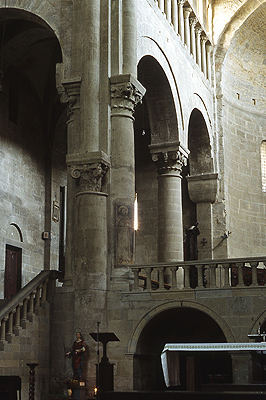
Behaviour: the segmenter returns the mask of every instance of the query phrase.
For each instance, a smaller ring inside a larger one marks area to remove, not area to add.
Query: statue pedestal
[[[85,400],[86,388],[84,387],[79,387],[81,388],[77,388],[73,389],[71,399],[80,400]]]

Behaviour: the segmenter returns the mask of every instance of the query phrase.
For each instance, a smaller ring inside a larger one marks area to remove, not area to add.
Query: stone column
[[[178,2],[178,25],[180,37],[182,42],[184,43],[184,19],[183,6],[185,2],[185,0],[177,0]]]
[[[189,16],[192,10],[190,7],[186,6],[183,10],[184,10],[184,26],[185,42],[186,46],[187,44],[187,48],[190,54],[191,51],[190,40],[190,31],[189,20]]]
[[[172,17],[171,2],[173,1],[169,0],[165,0],[166,2],[165,7],[166,13],[166,17],[169,23],[173,22],[172,21]]]
[[[195,203],[197,207],[197,221],[199,224],[199,228],[200,234],[198,237],[198,255],[199,259],[209,259],[213,258],[213,235],[212,206],[216,199],[218,186],[218,174],[214,173],[209,174],[203,174],[191,176],[187,177],[189,197]]]
[[[172,17],[174,29],[177,34],[178,34],[178,11],[177,2],[176,0],[172,0]]]
[[[134,146],[134,111],[137,104],[141,101],[145,91],[144,87],[130,74],[111,76],[111,118],[112,128],[111,151],[112,166],[111,173],[111,180],[112,184],[111,191],[111,197],[113,209],[113,224],[114,230],[113,234],[116,257],[115,262],[116,267],[133,262],[133,250],[132,246],[133,224],[133,211],[135,196],[135,169]]]
[[[201,35],[202,30],[200,26],[196,26],[195,28],[196,42],[196,61],[200,68],[201,68],[201,45],[200,41]]]
[[[193,57],[196,62],[196,51],[195,34],[195,27],[197,22],[197,18],[195,17],[191,17],[189,18],[190,28],[190,41],[191,47],[190,51],[193,56]]]
[[[211,60],[210,55],[212,46],[211,46],[210,42],[207,42],[206,45],[206,66],[207,78],[210,82],[211,80]]]
[[[181,173],[183,165],[186,165],[188,153],[185,149],[181,147],[180,143],[169,143],[167,144],[150,145],[150,151],[152,156],[152,160],[156,163],[158,174],[158,262],[179,261],[183,261],[183,229],[182,210]]]
[[[207,79],[206,59],[206,46],[207,36],[206,38],[205,34],[202,34],[200,39],[201,41],[201,69]]]
[[[78,154],[80,150],[80,144],[78,139],[77,141],[77,134],[80,134],[81,127],[80,126],[80,96],[81,78],[78,77],[62,81],[62,87],[65,91],[59,90],[61,96],[60,101],[68,105],[67,113],[68,117],[67,122],[67,145],[68,151],[74,154]],[[74,225],[75,191],[75,186],[68,170],[67,184],[68,182],[67,199],[67,208],[68,212],[66,224],[67,224],[67,233],[66,260],[64,281],[64,285],[72,285],[72,277],[73,273],[72,269],[74,256],[74,246],[72,246],[73,240],[74,242],[75,233],[73,229]]]
[[[123,15],[122,13],[123,25],[123,69],[122,67],[123,74],[132,74],[135,78],[137,75],[137,24],[136,22],[137,18],[137,14],[136,10],[137,2],[134,0],[123,0],[122,5]],[[99,3],[101,1],[97,0]]]
[[[159,0],[159,7],[162,12],[164,12],[164,0]]]

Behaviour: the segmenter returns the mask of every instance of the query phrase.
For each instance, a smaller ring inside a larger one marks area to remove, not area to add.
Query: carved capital
[[[159,175],[172,174],[181,177],[182,168],[187,165],[188,151],[180,145],[177,141],[176,143],[167,143],[158,145],[158,144],[149,146],[152,158],[152,159],[156,164],[157,170]]]
[[[68,80],[64,80],[62,81],[62,85],[58,90],[60,97],[60,102],[63,104],[67,104],[68,106],[67,112],[68,118],[68,123],[72,121],[73,121],[73,115],[76,110],[80,108],[80,96],[81,78],[75,78]]]
[[[93,192],[100,192],[102,185],[102,179],[108,170],[108,166],[105,164],[100,162],[96,162],[98,163],[79,165],[72,165],[70,168],[72,178],[79,179],[80,192],[88,191]]]
[[[142,99],[145,93],[145,88],[135,79],[130,75],[121,75],[115,76],[110,79],[111,85],[111,103],[112,111],[113,115],[119,113],[128,112],[133,115],[137,104],[142,102]]]
[[[156,163],[157,169],[159,175],[166,174],[170,174],[168,173],[174,174],[178,176],[180,176],[182,169],[187,163],[187,158],[178,150],[174,151],[165,151],[158,153],[156,153],[152,155],[152,160]]]
[[[190,18],[189,16],[189,22],[190,26],[195,28],[196,25],[198,21],[196,17],[195,16],[191,16]]]

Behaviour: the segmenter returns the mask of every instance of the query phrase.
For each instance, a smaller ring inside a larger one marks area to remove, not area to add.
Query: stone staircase
[[[21,399],[28,400],[29,380],[29,370],[28,363],[38,363],[35,372],[35,400],[42,400],[43,394],[49,392],[50,351],[50,306],[54,291],[56,280],[61,277],[61,273],[57,271],[43,271],[9,300],[0,304],[0,319],[1,323],[0,336],[0,375],[20,376],[22,384]]]

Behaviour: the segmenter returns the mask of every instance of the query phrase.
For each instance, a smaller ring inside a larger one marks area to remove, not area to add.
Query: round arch
[[[153,38],[146,36],[142,36],[139,43],[138,50],[138,64],[143,57],[149,56],[155,59],[161,67],[168,81],[173,98],[174,105],[176,112],[179,130],[180,130],[179,135],[183,140],[184,122],[184,115],[183,108],[181,103],[181,99],[178,87],[178,83],[177,81],[170,62],[166,54],[157,42]]]
[[[232,331],[230,327],[224,319],[218,314],[210,308],[204,305],[191,301],[175,301],[173,302],[165,303],[157,307],[156,307],[146,314],[145,314],[136,327],[129,341],[128,348],[128,354],[135,354],[137,348],[137,344],[141,334],[144,328],[148,323],[150,321],[161,312],[168,310],[171,308],[177,308],[182,307],[193,308],[206,314],[215,321],[222,331],[228,343],[235,342],[235,339]]]

